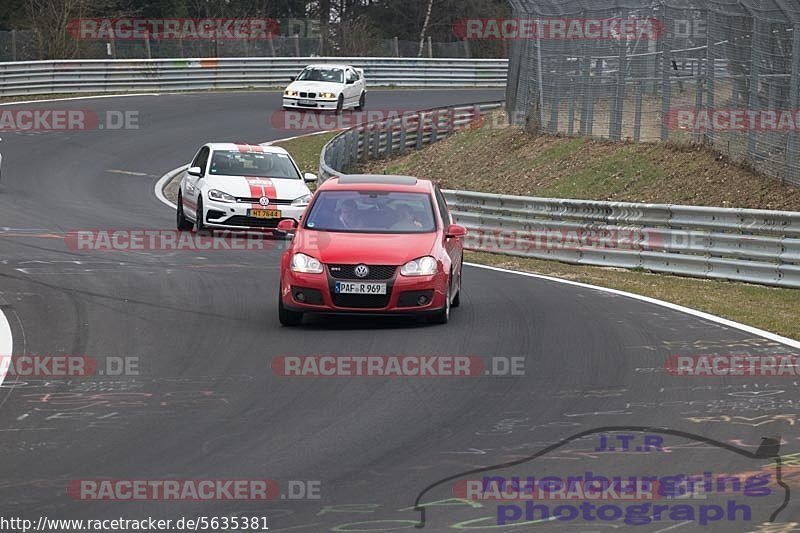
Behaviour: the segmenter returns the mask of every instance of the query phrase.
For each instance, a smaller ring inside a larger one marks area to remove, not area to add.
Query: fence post
[[[270,32],[268,35],[268,45],[270,52],[271,57],[275,57],[275,48],[273,38],[273,34]]]
[[[429,58],[433,58],[434,56],[432,46],[432,37],[429,35],[427,38],[429,57]]]
[[[710,113],[714,107],[715,103],[715,96],[716,60],[714,48],[715,45],[711,38],[710,25],[711,27],[710,15],[707,15],[707,22],[706,26],[707,30],[706,47],[707,45],[706,58],[706,110]],[[714,133],[710,127],[703,134],[706,144],[714,145]]]
[[[627,39],[620,39],[619,50],[619,63],[617,71],[617,81],[613,107],[609,127],[609,132],[611,140],[620,141],[622,134],[622,127],[624,100],[626,89],[625,72],[627,65]],[[622,19],[622,12],[618,12],[618,16]]]
[[[146,55],[148,60],[152,60],[151,47],[150,39],[149,30],[145,30],[145,37],[144,39],[145,43]]]
[[[671,81],[670,77],[671,61],[671,50],[668,43],[664,43],[662,53],[662,110],[661,133],[661,140],[666,142],[669,138],[669,132],[666,119],[670,111],[671,105]]]
[[[791,73],[790,92],[791,108],[793,113],[800,105],[800,24],[793,24],[793,48]],[[786,169],[790,182],[796,185],[800,185],[800,149],[800,137],[796,129],[789,132],[788,141]],[[785,178],[781,177],[783,183]]]
[[[394,57],[400,57],[399,46],[399,40],[397,36],[396,35],[393,39],[393,47]]]
[[[296,57],[300,57],[300,49],[299,38],[299,34],[295,33],[293,36],[294,45],[295,51],[295,55]]]
[[[571,76],[570,80],[569,101],[568,122],[569,120],[567,133],[570,136],[574,135],[575,107],[576,103],[575,78]]]
[[[636,84],[635,108],[634,131],[634,142],[638,143],[641,139],[642,111],[643,113],[643,100],[644,84],[640,79]]]
[[[11,32],[11,49],[12,61],[17,61],[17,34],[16,29],[12,29]]]
[[[749,112],[760,108],[759,101],[760,60],[760,48],[763,42],[762,37],[762,25],[759,17],[753,16],[753,22],[752,43],[750,69],[750,87],[748,103]],[[748,137],[748,147],[746,156],[746,160],[752,164],[756,162],[757,142],[758,133],[756,128],[749,128]]]

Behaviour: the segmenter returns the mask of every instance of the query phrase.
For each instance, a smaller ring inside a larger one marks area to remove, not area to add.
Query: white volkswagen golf
[[[282,219],[299,220],[312,197],[307,183],[316,181],[318,176],[308,173],[302,175],[297,165],[286,150],[278,147],[227,143],[209,143],[200,149],[180,182],[177,204],[177,226],[179,230],[229,229],[239,230],[274,229]]]
[[[283,102],[284,109],[332,110],[339,112],[346,108],[363,109],[366,99],[366,83],[362,69],[346,65],[328,64],[308,65],[292,82],[284,91]]]

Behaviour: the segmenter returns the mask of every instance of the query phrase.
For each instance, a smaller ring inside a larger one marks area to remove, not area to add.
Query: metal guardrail
[[[482,120],[484,112],[502,107],[502,102],[494,101],[462,106],[457,106],[397,114],[380,121],[354,126],[339,134],[326,144],[320,155],[320,176],[323,180],[348,170],[359,162],[382,157],[389,157],[436,142],[451,135],[458,130],[472,127]]]
[[[469,229],[465,244],[468,249],[597,266],[628,268],[705,278],[735,280],[774,286],[800,288],[800,212],[792,212],[524,197],[463,191],[445,190],[445,195],[455,220]],[[444,139],[457,130],[479,122],[483,111],[502,107],[500,101],[467,106],[423,111],[351,128],[334,137],[321,151],[320,173],[323,180],[349,171],[360,162],[401,153]]]
[[[507,60],[413,58],[290,58],[232,58],[141,60],[67,60],[0,63],[0,96],[17,96],[64,93],[101,93],[143,91],[170,91],[274,88],[285,86],[290,76],[296,75],[309,63],[346,63],[364,69],[369,86],[426,87],[467,87],[484,88],[505,87],[507,76]]]

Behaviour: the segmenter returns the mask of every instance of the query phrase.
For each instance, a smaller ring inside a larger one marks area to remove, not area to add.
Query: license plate
[[[387,285],[383,283],[344,282],[335,282],[335,294],[364,294],[385,295],[387,290]]]
[[[277,210],[252,209],[248,211],[248,216],[256,218],[281,218],[281,213]]]
[[[316,105],[316,101],[315,100],[305,99],[300,99],[299,101],[299,105],[311,106],[315,106]]]

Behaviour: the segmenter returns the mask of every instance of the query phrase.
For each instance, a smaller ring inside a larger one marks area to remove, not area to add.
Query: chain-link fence
[[[70,42],[69,59],[157,59],[223,57],[302,57],[323,56],[396,57],[417,57],[419,53],[419,42],[396,39],[364,39],[346,42],[345,46],[328,45],[322,54],[324,44],[320,37],[274,36],[269,39],[231,39],[227,40],[195,39],[191,40],[163,39],[88,40]],[[0,31],[0,62],[52,59],[41,55],[34,32],[26,30]],[[486,53],[475,44],[462,42],[433,42],[428,39],[423,42],[423,57],[446,58],[461,58],[486,57]]]
[[[680,143],[705,143],[736,161],[747,163],[759,172],[800,186],[800,93],[800,0],[512,0],[515,21],[528,21],[533,28],[525,38],[520,33],[512,36],[507,100],[512,121],[536,131],[641,142],[662,140]]]

